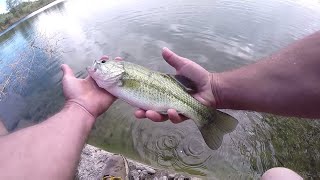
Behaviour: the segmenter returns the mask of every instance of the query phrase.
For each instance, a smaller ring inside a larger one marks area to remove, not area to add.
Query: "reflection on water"
[[[86,76],[85,68],[102,55],[121,56],[126,60],[166,73],[175,72],[161,59],[160,50],[165,45],[181,55],[192,59],[209,70],[220,72],[255,62],[260,58],[268,55],[291,42],[320,28],[319,15],[319,3],[315,1],[286,0],[252,1],[219,0],[215,1],[204,0],[196,1],[117,0],[101,1],[70,0],[59,4],[25,21],[0,37],[0,55],[1,89],[0,115],[11,132],[19,122],[30,122],[37,123],[61,108],[64,101],[61,86],[60,63],[67,63],[73,68],[77,78]],[[89,139],[89,143],[102,147],[107,150],[124,154],[130,157],[156,166],[219,179],[242,179],[257,178],[268,169],[275,166],[283,166],[291,168],[306,177],[319,177],[320,162],[319,151],[319,121],[311,121],[273,116],[254,112],[236,111],[227,111],[240,122],[234,131],[225,135],[221,146],[216,150],[208,149],[200,133],[192,121],[188,121],[175,125],[169,122],[157,123],[146,120],[136,120],[133,116],[133,108],[119,100],[103,115],[97,121]]]

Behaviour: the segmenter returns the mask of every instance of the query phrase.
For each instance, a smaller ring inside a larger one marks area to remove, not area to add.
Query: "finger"
[[[214,104],[211,103],[206,100],[199,94],[193,94],[192,96],[196,99],[201,103],[206,106],[213,107],[214,107]]]
[[[145,114],[147,118],[155,122],[160,122],[168,120],[168,116],[164,115],[162,115],[154,111],[150,110],[146,111],[146,114]]]
[[[177,73],[178,74],[182,75],[190,79],[194,82],[196,82],[199,87],[200,85],[200,87],[204,85],[208,82],[210,73],[198,64],[190,60],[183,57],[179,56],[165,47],[163,50],[162,54],[164,59],[172,66],[176,69]]]
[[[114,60],[120,61],[124,60],[120,57],[116,57]]]
[[[180,116],[175,109],[168,109],[168,112],[167,110],[169,118],[172,122],[173,123],[175,124],[183,122],[185,119],[184,119],[185,117]]]
[[[108,92],[109,94],[109,92],[102,88],[98,86],[98,85],[92,77],[88,75],[85,79],[85,81],[89,82],[93,87],[99,90],[104,92]]]
[[[164,59],[165,59],[167,63],[174,67],[177,71],[187,63],[188,61],[187,59],[179,56],[167,48],[165,46],[162,51],[162,55]]]
[[[62,63],[61,68],[63,72],[63,77],[68,77],[66,76],[74,77],[73,71],[72,70],[68,65],[64,64],[63,65]]]
[[[84,80],[91,84],[93,87],[98,89],[105,90],[101,88],[100,88],[93,78],[89,75],[84,79]]]
[[[140,119],[145,118],[146,118],[146,112],[144,110],[140,109],[136,111],[135,110],[135,114],[134,112],[136,118]]]
[[[99,59],[102,60],[109,60],[109,56],[105,55],[104,55]]]
[[[210,73],[198,64],[194,62],[191,61],[188,63],[180,69],[178,69],[180,70],[176,73],[182,75],[190,79],[194,82],[195,82],[198,87],[201,87],[208,83],[210,80]]]
[[[89,75],[84,79],[90,83],[94,84],[95,86],[96,84],[96,83],[93,78]]]

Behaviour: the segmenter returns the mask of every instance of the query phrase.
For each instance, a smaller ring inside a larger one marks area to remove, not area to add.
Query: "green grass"
[[[319,140],[320,136],[319,132],[320,122],[316,120],[312,120],[293,118],[281,117],[277,117],[269,115],[266,119],[266,121],[272,129],[271,137],[271,141],[273,145],[278,165],[282,166],[287,167],[294,170],[299,173],[303,176],[307,178],[316,178],[320,175],[318,171],[320,168],[320,142]]]
[[[298,118],[277,116],[269,114],[264,114],[263,124],[257,124],[254,128],[255,130],[249,141],[250,143],[249,148],[245,146],[241,146],[242,154],[246,155],[250,160],[252,170],[261,174],[273,167],[285,167],[293,170],[302,176],[307,179],[315,179],[319,177],[320,161],[320,135],[319,131],[320,125],[320,121],[316,120],[302,119]]]

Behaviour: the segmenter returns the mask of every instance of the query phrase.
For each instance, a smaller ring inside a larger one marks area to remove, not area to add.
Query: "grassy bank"
[[[33,12],[49,4],[56,0],[37,0],[39,1],[27,2],[22,2],[18,5],[15,7],[14,11],[11,11],[7,13],[1,14],[0,15],[0,31],[2,31],[6,29],[16,22]]]

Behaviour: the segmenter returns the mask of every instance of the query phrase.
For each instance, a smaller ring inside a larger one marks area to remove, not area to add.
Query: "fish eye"
[[[105,63],[106,61],[107,60],[102,60],[101,63]]]

